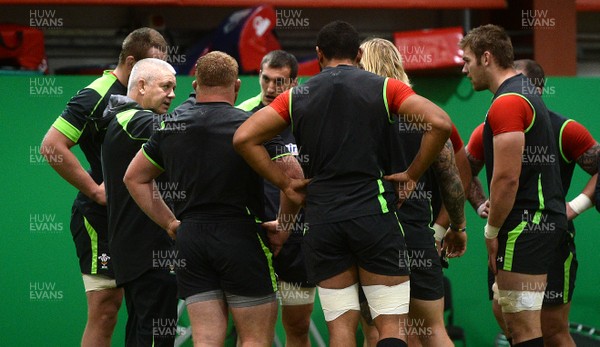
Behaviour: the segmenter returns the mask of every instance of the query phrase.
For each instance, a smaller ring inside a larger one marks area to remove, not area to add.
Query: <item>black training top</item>
[[[163,128],[156,132],[143,147],[144,154],[155,166],[166,171],[172,183],[176,181],[181,191],[185,192],[187,199],[173,202],[175,215],[181,220],[191,219],[201,221],[254,221],[263,219],[264,214],[262,180],[232,147],[233,136],[238,127],[249,117],[247,113],[223,102],[197,103],[175,118],[164,122]],[[272,158],[286,151],[280,138],[264,144]]]
[[[168,250],[172,247],[171,239],[164,230],[147,217],[135,202],[127,190],[122,180],[129,163],[154,131],[159,128],[162,118],[151,111],[144,110],[133,100],[125,96],[116,96],[111,97],[105,116],[112,119],[108,126],[102,147],[102,165],[104,169],[104,182],[107,196],[108,214],[108,243],[113,259],[115,270],[115,277],[118,285],[134,280],[145,272],[157,266],[153,262],[156,252]],[[159,188],[168,185],[164,174],[156,180]]]
[[[122,85],[111,71],[105,71],[102,77],[98,78],[71,98],[62,114],[56,120],[52,126],[80,147],[90,165],[89,173],[97,184],[103,183],[100,153],[102,142],[102,137],[95,121],[101,118],[111,95],[126,95],[126,87]],[[74,205],[84,209],[92,208],[103,214],[106,214],[106,207],[97,204],[79,191]]]
[[[129,193],[123,182],[124,175],[131,161],[155,130],[159,128],[165,116],[155,115],[152,111],[144,110],[133,100],[125,96],[112,96],[104,117],[111,120],[107,127],[102,149],[102,162],[108,209],[108,239],[115,271],[115,277],[118,285],[134,280],[145,272],[153,268],[159,268],[160,255],[162,251],[167,251],[172,248],[173,243],[165,231],[151,220],[139,207]],[[162,174],[156,181],[161,194],[166,198],[185,198],[185,196],[175,196],[179,193],[174,185],[166,180],[166,175]]]
[[[398,81],[381,77],[352,66],[340,65],[325,69],[305,83],[281,94],[270,104],[286,121],[290,122],[302,158],[306,158],[305,177],[312,179],[308,186],[305,211],[307,223],[312,224],[336,222],[363,216],[395,211],[395,194],[392,184],[382,179],[389,165],[389,147],[383,139],[388,136],[392,121],[391,113],[398,110],[401,103],[414,93],[409,87]]]
[[[515,97],[524,98],[533,110],[533,116],[527,124],[522,115],[510,113],[512,117],[519,117],[518,124],[524,124],[525,145],[517,194],[514,204],[508,218],[515,219],[523,219],[525,214],[543,210],[550,213],[565,214],[565,202],[562,187],[560,168],[556,163],[558,153],[555,138],[547,108],[527,78],[520,74],[505,80],[498,89],[492,102],[492,107],[500,98],[513,97],[513,99],[508,99],[512,104],[521,100]],[[494,133],[489,118],[493,115],[488,111],[483,132],[483,139],[488,185],[490,184],[494,168],[493,141]],[[514,120],[503,118],[502,123],[512,124]],[[531,88],[523,88],[527,85]]]

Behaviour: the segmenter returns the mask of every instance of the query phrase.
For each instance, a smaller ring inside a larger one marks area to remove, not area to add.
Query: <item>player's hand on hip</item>
[[[168,235],[174,240],[176,239],[177,230],[181,223],[179,220],[175,219],[168,224],[167,231]]]
[[[268,221],[270,222],[265,222],[260,225],[266,230],[270,246],[274,256],[278,255],[288,237],[288,231],[284,230],[277,221]]]
[[[288,187],[284,190],[284,194],[295,204],[299,206],[304,206],[305,202],[306,192],[306,188],[310,181],[310,179],[291,179]]]
[[[107,202],[106,199],[105,186],[103,181],[92,194],[90,198],[94,200],[97,204],[104,206],[106,206]]]
[[[413,191],[417,186],[417,181],[414,180],[405,172],[384,176],[384,179],[393,183],[395,188],[398,200],[398,209],[406,199],[410,196]]]

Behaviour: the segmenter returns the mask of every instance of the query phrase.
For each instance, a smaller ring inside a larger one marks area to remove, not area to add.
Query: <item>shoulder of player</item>
[[[259,93],[259,94],[240,103],[236,108],[246,111],[250,111],[254,109],[260,105],[262,100],[262,93]]]

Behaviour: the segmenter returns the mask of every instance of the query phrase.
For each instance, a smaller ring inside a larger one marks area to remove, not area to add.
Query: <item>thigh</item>
[[[306,305],[312,307],[316,290],[314,286],[310,287],[306,287],[302,286],[302,283],[292,283],[279,280],[278,285],[277,299],[283,307],[305,306]]]
[[[207,345],[218,346],[222,346],[225,340],[227,327],[228,312],[226,303],[222,300],[211,300],[209,301],[199,301],[187,305],[187,310],[191,325],[193,340],[203,342]]]
[[[277,317],[277,303],[274,301],[269,303],[265,303],[260,305],[245,307],[232,307],[231,310],[234,322],[240,338],[243,344],[246,340],[256,341],[259,345],[270,346],[273,342],[275,324]]]
[[[88,307],[88,317],[91,319],[100,319],[105,316],[116,318],[122,302],[123,294],[122,288],[113,288],[109,289],[105,289],[94,291],[90,291],[86,292]]]

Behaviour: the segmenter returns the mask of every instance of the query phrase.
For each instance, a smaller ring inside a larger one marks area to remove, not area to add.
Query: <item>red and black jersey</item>
[[[579,123],[554,112],[550,111],[549,112],[553,130],[556,137],[560,158],[559,162],[563,189],[565,195],[569,190],[577,158],[578,158],[596,143],[589,131]]]
[[[383,180],[383,176],[389,168],[389,145],[385,139],[389,137],[393,116],[404,100],[414,94],[411,88],[399,81],[384,78],[352,66],[341,65],[325,69],[306,83],[281,94],[270,105],[291,125],[301,156],[306,159],[305,174],[311,181],[307,188],[306,207],[306,221],[310,224],[335,222],[363,216],[390,212],[394,210],[395,193],[392,184]]]
[[[566,195],[570,187],[577,158],[591,148],[596,142],[587,129],[579,123],[571,119],[566,118],[559,114],[549,110],[549,116],[559,153],[559,163],[563,193]],[[484,161],[483,146],[483,128],[484,124],[482,123],[472,132],[467,148],[472,157],[480,161]],[[569,230],[574,230],[571,220],[569,222]]]
[[[466,147],[467,150],[472,157],[482,162],[485,160],[483,145],[483,133],[484,123],[482,123],[476,127],[471,134],[469,141]]]
[[[559,165],[557,165],[558,151],[547,108],[534,88],[523,88],[531,82],[520,74],[505,80],[498,89],[486,117],[483,133],[483,140],[488,186],[490,185],[494,169],[494,161],[493,138],[497,135],[509,132],[524,132],[525,138],[519,183],[514,205],[508,218],[520,218],[525,211],[545,211],[549,213],[565,214],[565,202]]]

